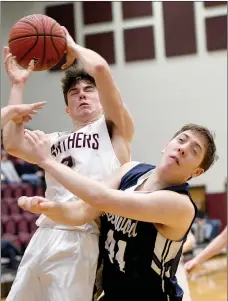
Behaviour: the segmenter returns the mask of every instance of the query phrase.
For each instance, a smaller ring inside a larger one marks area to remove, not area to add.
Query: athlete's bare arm
[[[57,223],[72,226],[79,226],[89,222],[93,221],[100,216],[102,212],[87,204],[81,200],[63,203],[57,203],[38,196],[32,197],[24,197],[24,196],[18,199],[18,205],[23,209],[29,211],[33,213],[43,214]],[[131,168],[136,164],[131,162],[126,164],[122,168],[115,171],[112,177],[105,182],[106,186],[113,189],[118,189],[120,182],[120,178]]]
[[[23,96],[24,88],[25,84],[34,68],[34,63],[35,62],[31,61],[27,70],[21,70],[17,65],[15,58],[9,52],[9,48],[5,46],[4,50],[5,60],[5,67],[10,79],[12,86],[8,103],[11,105],[18,105],[22,104],[23,100]],[[21,118],[14,118],[13,121],[9,121],[6,125],[3,130],[3,143],[4,147],[7,151],[9,153],[14,156],[19,157],[28,161],[32,161],[24,154],[29,154],[29,146],[26,142],[24,138],[24,124],[22,116]]]
[[[213,241],[209,243],[207,247],[194,258],[186,263],[185,266],[186,270],[189,272],[196,268],[201,264],[212,257],[220,252],[223,248],[227,247],[227,226]]]
[[[110,68],[107,62],[97,53],[91,50],[78,45],[75,43],[67,31],[66,30],[67,43],[68,51],[67,62],[62,68],[66,68],[70,66],[76,57],[81,61],[81,62],[85,70],[93,77],[94,77],[99,94],[101,103],[104,109],[104,113],[107,121],[111,122],[117,130],[116,134],[117,133],[122,136],[124,140],[130,143],[132,139],[134,131],[134,123],[132,117],[123,102],[121,96],[120,92],[112,76]]]
[[[73,226],[79,226],[89,222],[93,221],[101,215],[100,211],[95,209],[91,206],[80,200],[70,202],[62,203],[57,203],[53,201],[49,201],[48,199],[38,196],[30,197],[23,196],[18,199],[18,205],[19,207],[32,213],[43,214],[54,221],[54,222],[66,225]]]
[[[176,229],[179,234],[180,236],[186,232],[178,232],[180,230],[186,231],[194,216],[194,209],[188,197],[186,196],[172,191],[162,190],[146,194],[138,194],[130,192],[124,192],[108,188],[102,183],[93,180],[81,175],[65,166],[54,161],[50,155],[49,137],[40,131],[35,133],[27,130],[25,135],[33,148],[32,153],[33,157],[37,164],[43,168],[62,184],[66,189],[99,211],[107,212],[133,219],[146,222],[151,222],[165,226],[171,230],[169,231]],[[122,176],[117,175],[117,182],[121,180]]]

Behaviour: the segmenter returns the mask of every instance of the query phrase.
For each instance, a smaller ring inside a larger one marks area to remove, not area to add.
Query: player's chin
[[[90,108],[86,108],[84,109],[80,112],[80,116],[84,117],[88,117],[92,116],[93,110]]]

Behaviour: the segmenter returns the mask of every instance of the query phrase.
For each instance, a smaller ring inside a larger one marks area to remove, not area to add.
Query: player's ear
[[[66,106],[65,110],[68,116],[71,116],[70,111],[68,106]]]
[[[166,145],[161,152],[163,154],[165,152],[167,145]]]

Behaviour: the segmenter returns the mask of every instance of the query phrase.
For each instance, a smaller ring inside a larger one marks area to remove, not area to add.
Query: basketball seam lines
[[[27,56],[32,49],[34,49],[34,48],[37,44],[38,40],[38,35],[37,37],[38,32],[35,26],[29,22],[28,22],[24,20],[20,22],[25,23],[29,25],[34,29],[37,34],[33,36],[36,36],[36,40],[33,46],[32,47],[32,48],[30,48],[18,62],[19,63]],[[19,39],[17,38],[15,39],[14,40],[15,40]],[[12,40],[10,41],[8,42],[10,43]]]
[[[38,35],[38,33],[37,28],[31,23],[27,21],[23,20],[20,22],[25,23],[31,26],[32,28],[33,26],[33,28]]]
[[[36,40],[33,46],[31,46],[33,47],[29,49],[19,61],[18,63],[20,63],[29,53],[32,49],[35,49],[33,48],[37,45],[38,41],[38,37],[37,34],[33,36],[36,36]],[[34,27],[31,23],[24,21],[20,21],[27,24],[31,26],[35,29],[36,33],[38,33],[38,32],[35,26]]]
[[[57,48],[56,47],[54,42],[52,33],[53,29],[57,23],[56,23],[52,25],[51,30],[51,34],[50,35],[53,47],[54,47],[58,55],[59,59],[61,58],[60,55],[60,54]]]
[[[56,35],[40,34],[33,34],[31,35],[27,35],[22,37],[18,37],[10,40],[8,41],[9,43],[13,41],[26,38],[35,37],[43,36],[47,37],[51,37],[51,36],[53,37],[65,39],[65,37]]]
[[[43,26],[44,38],[43,54],[42,56],[41,65],[43,67],[44,58],[45,58],[46,44],[45,30],[45,26],[43,18],[41,18],[42,26]]]

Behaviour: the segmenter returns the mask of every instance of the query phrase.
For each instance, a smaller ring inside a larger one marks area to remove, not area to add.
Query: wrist
[[[38,165],[43,169],[47,171],[51,168],[52,168],[53,161],[54,163],[55,161],[51,158],[46,158],[42,160],[38,162],[37,161],[37,165]]]
[[[13,87],[19,89],[24,90],[25,84],[24,80],[22,83],[21,81],[19,82],[15,81],[17,82],[13,82],[11,83],[12,85],[12,89]]]
[[[196,255],[195,261],[197,265],[201,265],[204,261],[204,259],[199,255],[201,255],[200,253],[197,257]]]

